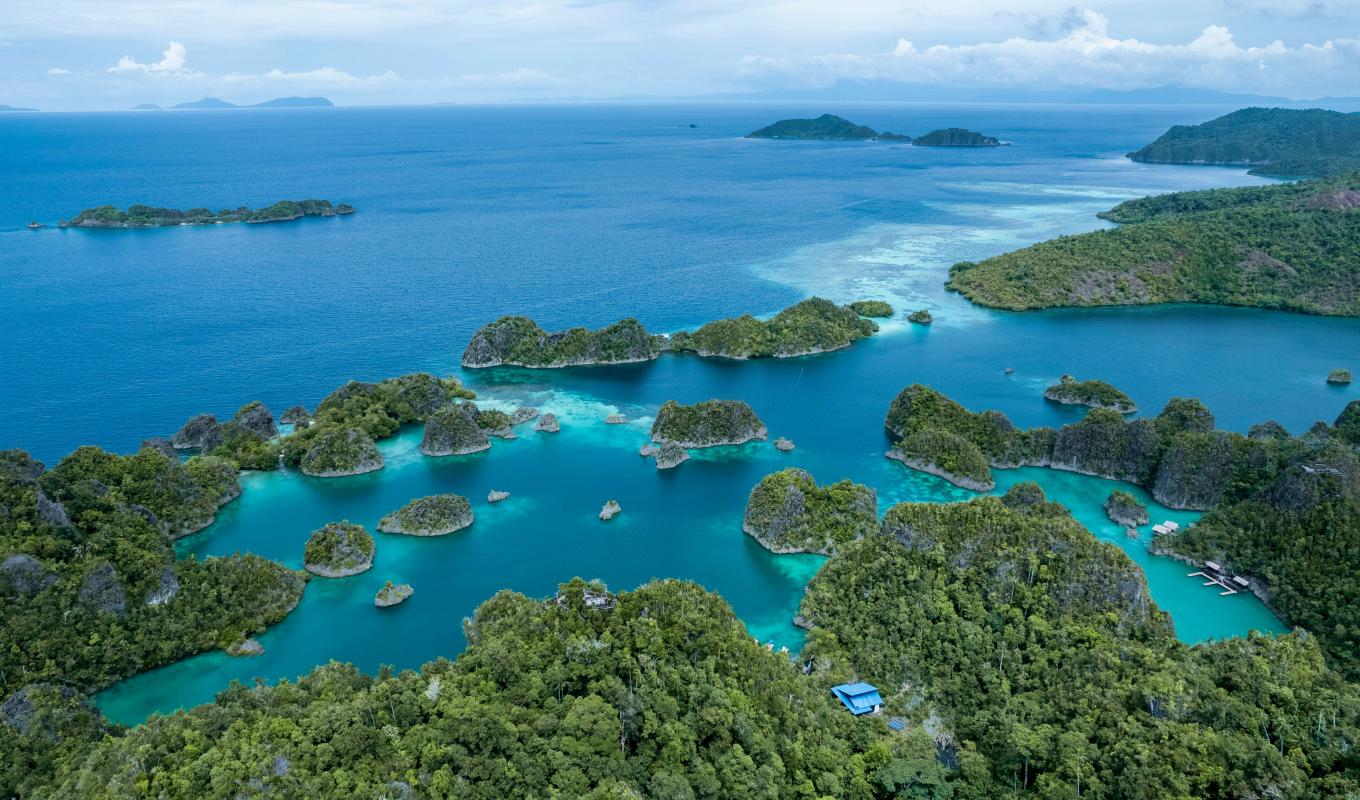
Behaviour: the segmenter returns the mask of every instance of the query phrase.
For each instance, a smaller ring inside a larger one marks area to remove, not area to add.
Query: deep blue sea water
[[[84,442],[126,452],[202,410],[224,416],[247,400],[311,406],[342,381],[422,370],[458,375],[458,357],[474,329],[503,313],[526,313],[550,328],[636,316],[653,330],[674,330],[735,313],[769,313],[806,296],[890,299],[899,309],[930,308],[938,321],[928,329],[890,322],[878,337],[836,354],[774,362],[724,363],[679,356],[629,367],[533,372],[494,369],[461,375],[491,405],[533,404],[560,414],[564,432],[497,443],[489,453],[444,460],[418,455],[418,427],[383,445],[390,462],[381,473],[325,482],[291,474],[247,475],[245,492],[210,529],[180,542],[182,551],[207,555],[249,550],[298,566],[308,532],[341,517],[368,525],[414,496],[448,490],[470,496],[479,519],[469,530],[433,541],[381,535],[376,569],[355,579],[312,581],[297,612],[260,638],[269,652],[254,660],[209,653],[118,685],[101,696],[102,708],[123,722],[208,699],[231,679],[292,677],[332,658],[405,667],[462,649],[461,619],[500,587],[542,595],[570,576],[599,577],[622,589],[658,576],[690,577],[723,594],[759,638],[797,649],[802,638],[789,622],[818,557],[769,555],[740,532],[741,507],[762,474],[795,463],[825,481],[849,477],[876,487],[881,503],[964,499],[968,493],[885,460],[882,417],[893,394],[912,381],[932,384],[974,409],[1000,408],[1020,425],[1065,423],[1082,411],[1043,402],[1041,390],[1064,373],[1113,381],[1151,413],[1176,394],[1202,397],[1228,429],[1274,417],[1294,431],[1336,415],[1360,390],[1325,385],[1331,367],[1360,368],[1360,321],[1225,308],[1183,307],[1008,313],[976,308],[941,288],[949,265],[1103,225],[1093,213],[1147,193],[1261,182],[1239,170],[1134,164],[1121,157],[1171,126],[1219,116],[1225,108],[872,105],[838,107],[658,105],[352,109],[167,113],[7,115],[0,125],[0,363],[0,447],[24,447],[50,463]],[[1163,559],[1107,522],[1100,508],[1111,482],[1045,470],[1000,472],[1000,487],[1035,478],[1098,536],[1120,545],[1147,571],[1153,594],[1188,642],[1282,627],[1251,597],[1221,598]],[[799,448],[787,457],[764,445],[706,453],[668,474],[635,455],[658,404],[712,397],[743,399]],[[30,218],[50,223],[94,204],[231,207],[313,196],[355,204],[356,216],[276,225],[109,231],[23,229]],[[1006,149],[960,150],[868,143],[751,141],[740,136],[775,119],[828,110],[880,129],[917,133],[954,124],[1013,141]],[[371,607],[372,594],[385,579],[411,581],[416,597],[383,613]],[[619,498],[625,513],[607,526],[595,515],[606,499]],[[603,417],[616,409],[637,420],[630,426],[604,426]],[[490,487],[515,495],[498,507],[483,502]],[[1195,516],[1154,508],[1154,517],[1191,522]]]

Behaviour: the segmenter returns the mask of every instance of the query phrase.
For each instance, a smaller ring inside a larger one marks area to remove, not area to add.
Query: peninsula
[[[1134,161],[1155,163],[1248,166],[1252,174],[1292,178],[1327,176],[1360,169],[1360,115],[1321,109],[1245,108],[1201,124],[1173,126],[1157,140],[1127,155]]]
[[[1360,316],[1360,185],[1360,172],[1290,184],[1175,193],[1125,202],[1099,216],[1121,226],[1052,240],[978,262],[963,262],[952,266],[947,286],[978,304],[1013,310],[1083,306],[1139,305],[1186,302],[1259,307],[1338,316]]]
[[[219,224],[241,222],[258,224],[290,221],[307,217],[329,217],[353,214],[356,210],[346,202],[334,205],[328,200],[307,199],[295,201],[284,200],[260,209],[244,207],[215,211],[205,208],[193,208],[186,210],[155,207],[141,204],[132,205],[125,211],[107,205],[86,209],[73,217],[58,223],[60,227],[103,228],[137,228]]]

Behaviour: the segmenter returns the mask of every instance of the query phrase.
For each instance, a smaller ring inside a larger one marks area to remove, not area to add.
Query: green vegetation
[[[845,480],[826,486],[819,486],[808,472],[795,468],[788,468],[764,477],[751,491],[745,510],[743,529],[769,550],[782,553],[795,552],[831,553],[844,544],[875,532],[877,528],[876,492],[871,488]]]
[[[1352,375],[1349,369],[1338,368],[1330,371],[1327,378],[1327,382],[1331,384],[1345,385],[1352,383]]]
[[[611,609],[587,609],[583,591],[604,589],[578,580],[563,586],[557,602],[542,602],[505,590],[483,604],[466,626],[469,649],[454,662],[434,661],[421,670],[365,676],[350,665],[325,665],[297,682],[259,687],[232,685],[215,704],[175,714],[96,744],[62,760],[48,797],[112,798],[129,796],[230,797],[242,792],[281,797],[457,797],[475,800],[528,797],[591,798],[833,798],[948,797],[947,772],[938,765],[928,739],[888,734],[881,721],[853,719],[837,706],[825,686],[803,676],[784,654],[770,653],[753,641],[725,601],[692,584],[664,580],[618,595]]]
[[[931,313],[928,309],[920,309],[911,313],[908,317],[908,321],[915,324],[929,325],[933,323],[933,317]]]
[[[304,566],[307,571],[323,577],[345,577],[363,572],[371,568],[376,547],[373,537],[362,526],[345,521],[337,523],[330,523],[313,532],[306,543],[304,553]]]
[[[846,545],[812,581],[802,603],[801,615],[812,628],[806,653],[826,680],[857,676],[884,688],[888,712],[933,730],[943,758],[958,764],[954,797],[1132,798],[1343,797],[1360,789],[1360,772],[1352,748],[1360,729],[1360,694],[1325,665],[1313,638],[1303,634],[1272,638],[1256,636],[1188,648],[1176,641],[1167,617],[1149,599],[1142,573],[1118,548],[1096,540],[1056,504],[1043,502],[1038,486],[1020,486],[1005,496],[946,505],[900,504],[887,512],[880,534]]]
[[[877,318],[889,318],[893,316],[894,312],[892,305],[884,301],[878,300],[864,300],[848,303],[849,307],[861,316]]]
[[[924,429],[905,436],[887,456],[902,462],[915,469],[935,474],[959,486],[977,491],[989,491],[996,486],[989,469],[989,460],[975,444],[952,432],[936,429]]]
[[[557,368],[569,366],[626,363],[650,360],[661,354],[661,337],[650,335],[636,319],[628,318],[596,331],[578,327],[555,333],[546,332],[532,320],[521,316],[504,316],[480,329],[469,343],[462,357],[462,366],[470,368],[490,367],[506,365],[536,368]]]
[[[389,579],[376,595],[374,602],[375,606],[382,608],[400,604],[411,597],[415,592],[409,584],[394,584]]]
[[[1070,375],[1063,375],[1058,383],[1047,388],[1044,393],[1044,398],[1058,403],[1082,405],[1094,408],[1112,409],[1122,414],[1136,413],[1138,407],[1127,395],[1110,384],[1103,381],[1093,380],[1079,381]]]
[[[672,350],[693,351],[702,356],[716,356],[730,358],[788,357],[823,352],[842,348],[877,331],[878,325],[862,317],[851,307],[839,306],[827,300],[815,297],[800,302],[763,321],[750,315],[711,322],[692,332],[676,333],[671,339]]]
[[[474,516],[467,498],[454,494],[440,494],[415,499],[400,509],[384,516],[378,526],[379,531],[420,536],[432,536],[443,535],[460,530],[472,524]]]
[[[879,137],[878,132],[869,127],[855,124],[841,117],[830,114],[824,114],[814,119],[790,119],[782,120],[748,134],[746,138],[816,139],[820,140],[871,140]]]
[[[1058,238],[976,263],[965,262],[952,266],[948,287],[983,305],[1016,310],[1069,306],[1135,305],[1186,302],[1262,307],[1329,315],[1360,316],[1360,231],[1360,175],[1356,174],[1289,185],[1181,193],[1126,202],[1101,216],[1124,224],[1117,228]]]
[[[1150,520],[1146,507],[1131,494],[1121,490],[1113,490],[1107,498],[1104,507],[1110,520],[1127,528],[1131,528],[1148,524]]]
[[[743,401],[721,400],[716,399],[683,406],[673,400],[666,401],[658,411],[651,429],[651,437],[655,442],[674,443],[685,448],[695,448],[739,444],[755,439],[764,439],[767,434],[766,428],[750,406]]]
[[[78,449],[50,471],[21,451],[0,451],[0,631],[0,696],[7,696],[27,685],[49,683],[72,695],[94,691],[117,680],[213,648],[224,647],[281,619],[299,600],[306,576],[255,556],[201,559],[175,557],[170,536],[209,521],[216,508],[238,492],[234,472],[211,457],[197,457],[182,465],[151,448],[126,457],[87,447]],[[15,743],[10,727],[0,720],[0,796],[13,796],[16,784],[51,770],[53,764],[40,755],[57,742]],[[66,719],[52,718],[51,723],[67,735]],[[92,719],[89,712],[73,710],[82,721]]]
[[[1152,143],[1128,155],[1132,160],[1162,163],[1239,165],[1253,167],[1252,174],[1295,178],[1324,176],[1360,169],[1360,115],[1320,109],[1245,108],[1199,125],[1173,127]]]
[[[110,205],[86,209],[70,219],[61,221],[61,226],[102,228],[107,227],[130,228],[212,224],[237,222],[258,223],[288,221],[306,217],[324,217],[353,213],[353,207],[343,203],[334,208],[328,200],[308,199],[296,201],[285,200],[257,210],[244,207],[214,211],[204,208],[184,210],[155,207],[140,204],[131,206],[124,212]]]
[[[300,467],[305,474],[317,477],[335,477],[362,474],[382,468],[384,461],[373,440],[361,430],[349,429],[325,429],[311,439],[309,448],[300,460]]]
[[[915,139],[913,144],[917,146],[976,147],[994,147],[1002,144],[997,138],[961,128],[952,127],[932,131]]]
[[[493,409],[477,410],[476,418],[478,426],[484,430],[493,432],[502,431],[510,428],[512,424],[512,417],[505,412]]]
[[[345,431],[358,431],[374,441],[393,436],[401,425],[421,421],[458,400],[474,398],[476,394],[466,389],[454,378],[438,378],[427,373],[414,373],[374,383],[351,381],[328,395],[319,405],[310,425],[294,432],[279,443],[285,462],[299,467],[311,451],[318,450],[313,459],[313,467],[334,467],[349,475],[343,468],[361,463],[373,466],[376,449],[370,451],[361,438],[348,436]]]

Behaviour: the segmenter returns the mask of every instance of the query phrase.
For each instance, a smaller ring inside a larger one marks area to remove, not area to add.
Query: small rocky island
[[[505,316],[479,329],[469,343],[462,357],[462,366],[469,368],[515,366],[535,368],[548,368],[641,362],[655,359],[662,351],[662,337],[652,335],[635,319],[626,319],[595,331],[580,327],[552,333],[545,331],[529,318],[520,316]]]
[[[955,127],[952,127],[933,131],[917,138],[912,142],[916,146],[951,147],[997,147],[1004,144],[999,139],[978,132]]]
[[[314,532],[307,541],[304,552],[304,568],[309,572],[320,577],[337,578],[352,576],[366,571],[372,567],[375,550],[374,538],[362,526],[344,521],[337,523],[330,523]]]
[[[768,550],[778,553],[810,552],[832,555],[839,546],[874,533],[878,527],[875,489],[845,480],[826,486],[819,486],[808,472],[794,467],[765,476],[751,491],[745,511],[743,530]]]
[[[1114,490],[1109,495],[1104,505],[1107,515],[1111,521],[1127,529],[1135,528],[1149,523],[1150,519],[1147,508],[1130,493],[1120,490]]]
[[[470,403],[462,403],[437,410],[427,419],[420,449],[423,454],[429,456],[444,456],[469,454],[489,449],[491,445],[486,430],[479,424],[477,407]]]
[[[911,313],[908,317],[908,321],[915,324],[924,325],[931,325],[933,322],[933,317],[930,311],[926,309],[920,309]]]
[[[441,536],[461,530],[471,525],[474,520],[474,514],[467,499],[457,494],[440,494],[415,499],[402,508],[383,517],[377,528],[382,532],[417,536]]]
[[[194,208],[186,210],[156,207],[140,204],[130,205],[126,211],[107,205],[86,209],[73,217],[59,222],[59,227],[102,228],[138,228],[220,224],[240,222],[255,224],[291,221],[307,217],[330,217],[355,213],[355,208],[345,203],[334,205],[328,200],[316,199],[284,200],[260,209],[244,207],[215,211],[205,208]]]
[[[599,514],[599,519],[603,521],[610,521],[622,511],[620,504],[615,499],[611,499],[604,504]]]
[[[1327,377],[1327,383],[1335,385],[1349,385],[1352,381],[1352,374],[1349,369],[1339,368],[1330,371]]]
[[[688,460],[690,456],[685,448],[676,442],[670,441],[664,443],[652,453],[655,457],[655,466],[657,470],[671,469]]]
[[[394,584],[389,579],[377,593],[374,599],[374,605],[379,608],[385,608],[401,604],[412,596],[414,592],[410,584]]]
[[[764,440],[767,435],[767,428],[746,402],[727,400],[711,400],[689,405],[682,405],[673,400],[668,400],[662,405],[655,418],[651,431],[652,439],[663,444],[672,443],[682,448],[698,448],[741,444],[753,440]]]
[[[1059,383],[1049,386],[1043,393],[1044,398],[1053,402],[1114,410],[1122,414],[1132,414],[1137,412],[1137,406],[1127,395],[1109,383],[1097,380],[1079,381],[1070,375],[1062,375]]]
[[[747,134],[746,138],[818,140],[848,140],[902,142],[911,142],[910,137],[885,132],[881,134],[869,127],[856,124],[842,117],[827,113],[815,118],[796,118],[781,120],[765,127]]]
[[[338,428],[323,431],[317,435],[301,459],[300,468],[304,474],[315,477],[327,478],[363,474],[381,469],[384,465],[384,459],[370,436],[361,430],[349,428]]]
[[[905,437],[885,455],[890,459],[899,461],[909,467],[942,478],[959,487],[980,492],[990,491],[995,488],[995,482],[991,475],[987,459],[976,446],[963,437],[945,430],[928,429],[915,432]]]

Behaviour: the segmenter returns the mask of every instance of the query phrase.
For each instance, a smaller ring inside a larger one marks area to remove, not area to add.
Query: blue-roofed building
[[[877,688],[867,683],[859,682],[850,684],[843,684],[831,688],[832,693],[856,716],[877,712],[882,703],[882,698]]]

